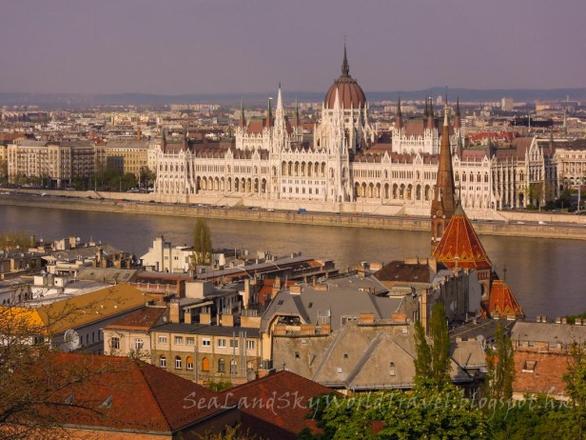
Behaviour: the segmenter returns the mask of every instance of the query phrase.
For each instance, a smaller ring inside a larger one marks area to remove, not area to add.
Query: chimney
[[[250,300],[250,279],[245,279],[244,282],[244,289],[242,292],[242,296],[243,308],[246,309],[248,308]]]
[[[169,304],[169,322],[172,323],[180,323],[180,312],[179,301],[177,300],[171,300]]]

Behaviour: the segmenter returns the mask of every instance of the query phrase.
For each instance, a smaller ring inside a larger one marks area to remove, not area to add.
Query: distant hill
[[[38,94],[16,93],[0,93],[0,105],[35,105],[52,108],[82,108],[92,106],[116,106],[120,105],[157,106],[172,104],[204,103],[237,104],[242,99],[247,106],[264,104],[268,96],[274,96],[276,92],[233,94],[198,94],[164,95],[132,93],[94,95],[90,94]],[[586,100],[586,88],[544,89],[488,89],[484,90],[474,89],[452,88],[448,90],[449,99],[454,99],[458,95],[462,101],[496,101],[503,97],[510,97],[517,101],[554,100],[561,100],[567,97],[572,100]],[[409,91],[371,92],[366,95],[371,102],[385,100],[396,100],[400,95],[403,100],[421,99],[427,96],[436,96],[445,94],[446,90],[443,86],[429,89]],[[285,92],[285,100],[290,103],[294,100],[320,102],[323,98],[324,94],[320,92]]]

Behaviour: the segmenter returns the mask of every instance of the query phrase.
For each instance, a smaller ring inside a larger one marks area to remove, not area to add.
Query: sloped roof
[[[51,371],[51,376],[56,382],[56,391],[51,396],[51,401],[60,406],[48,406],[40,409],[67,427],[83,426],[118,431],[161,433],[171,433],[191,425],[212,414],[226,410],[216,405],[186,405],[186,398],[207,399],[210,403],[217,394],[190,381],[146,363],[125,357],[87,355],[68,353],[54,353],[45,360],[48,364],[41,375]],[[75,377],[83,377],[79,382],[71,379]],[[70,406],[65,404],[68,400],[75,404]]]
[[[143,305],[149,297],[133,286],[125,283],[113,286],[34,308],[19,307],[10,309],[15,317],[28,321],[29,325],[37,327],[42,331],[53,334],[58,334],[70,328],[76,328],[86,325],[138,308]]]
[[[492,269],[492,264],[484,248],[473,227],[461,206],[462,205],[458,205],[447,226],[438,245],[433,252],[433,256],[440,262],[451,268],[457,267],[481,270]]]
[[[519,318],[524,316],[522,309],[513,294],[510,287],[506,282],[497,279],[492,282],[489,295],[488,312],[493,317],[506,317]]]
[[[570,359],[569,355],[557,353],[542,353],[519,351],[515,351],[514,356],[514,371],[513,392],[524,394],[546,394],[554,396],[566,396],[566,388],[563,376],[567,373]]]
[[[146,307],[139,309],[132,312],[111,323],[104,328],[109,329],[118,329],[139,330],[143,330],[147,331],[157,324],[166,313],[167,309],[164,307]]]
[[[237,404],[242,415],[242,424],[244,428],[250,428],[256,434],[263,438],[284,439],[294,439],[303,429],[308,428],[317,433],[317,426],[315,421],[307,417],[311,413],[310,400],[333,392],[330,389],[292,372],[283,370],[253,381],[231,388],[223,393],[228,401]]]

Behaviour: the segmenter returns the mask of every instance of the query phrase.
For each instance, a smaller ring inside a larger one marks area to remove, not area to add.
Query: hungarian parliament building
[[[307,124],[301,121],[298,110],[287,115],[280,85],[277,93],[276,106],[272,109],[270,99],[264,117],[248,119],[242,108],[235,132],[235,142],[226,145],[190,144],[186,138],[179,142],[163,133],[160,145],[153,151],[156,170],[155,191],[159,200],[165,202],[197,203],[203,200],[220,205],[258,206],[269,209],[299,209],[362,213],[428,215],[435,190],[441,136],[444,119],[449,121],[449,140],[457,196],[468,213],[541,205],[558,196],[560,189],[552,140],[529,137],[515,138],[507,147],[464,148],[459,105],[444,110],[445,115],[435,114],[431,101],[420,118],[403,119],[399,100],[390,141],[382,142],[376,129],[369,119],[369,106],[362,88],[351,75],[345,50],[340,74],[325,95],[319,119],[307,131]]]

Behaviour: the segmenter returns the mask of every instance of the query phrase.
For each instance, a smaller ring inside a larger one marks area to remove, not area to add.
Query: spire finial
[[[344,36],[344,50],[343,61],[341,70],[343,76],[349,76],[349,65],[347,57],[346,38],[345,34]]]

